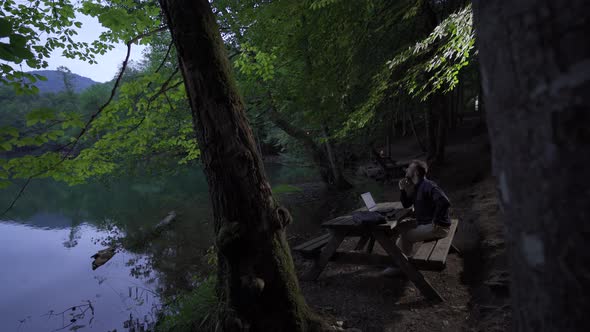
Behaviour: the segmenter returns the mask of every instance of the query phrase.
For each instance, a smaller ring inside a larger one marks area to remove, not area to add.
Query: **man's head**
[[[414,184],[417,184],[420,180],[424,178],[428,171],[428,167],[426,163],[424,161],[418,160],[413,160],[410,164],[406,170],[406,177],[411,180]]]

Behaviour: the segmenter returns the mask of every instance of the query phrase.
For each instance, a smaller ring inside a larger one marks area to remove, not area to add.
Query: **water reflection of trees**
[[[80,229],[80,225],[72,223],[72,225],[67,240],[63,242],[64,247],[69,249],[74,247],[78,244],[78,240],[82,237],[79,233]]]
[[[102,231],[103,237],[100,241],[105,245],[121,236],[124,249],[133,253],[144,254],[149,258],[147,262],[140,261],[130,262],[133,277],[155,279],[157,272],[163,290],[168,294],[174,289],[185,289],[191,285],[191,276],[200,274],[202,268],[201,259],[211,242],[212,228],[208,226],[211,214],[206,181],[200,169],[186,169],[173,176],[122,178],[102,183],[98,182],[74,186],[49,180],[39,180],[31,184],[26,193],[17,203],[8,216],[15,221],[36,227],[71,230],[63,245],[67,248],[75,247],[80,237],[80,224],[87,223],[93,225]],[[149,236],[149,230],[154,226],[171,210],[177,211],[178,215],[171,228],[153,238]],[[3,190],[0,194],[0,201],[9,201],[11,194],[10,190]]]
[[[210,273],[211,267],[207,263],[205,258],[206,250],[212,243],[211,229],[207,224],[191,222],[199,216],[189,216],[185,214],[177,217],[176,221],[172,223],[171,227],[155,236],[150,236],[143,238],[141,232],[131,233],[123,239],[124,247],[129,251],[143,254],[146,260],[132,259],[127,263],[131,268],[131,274],[137,278],[159,280],[158,290],[164,296],[174,296],[178,291],[191,289],[195,277],[204,276]]]
[[[187,169],[174,176],[156,177],[138,177],[130,178],[122,177],[103,182],[97,182],[73,186],[63,183],[45,179],[33,181],[25,193],[8,213],[8,217],[16,221],[26,222],[39,213],[49,213],[59,215],[65,218],[60,220],[44,220],[50,224],[37,225],[42,227],[63,228],[70,226],[62,223],[67,219],[74,223],[86,222],[99,226],[107,222],[113,221],[121,226],[133,223],[144,223],[157,222],[158,212],[175,209],[189,199],[194,204],[196,199],[206,205],[208,204],[207,187],[203,174],[199,169]],[[6,189],[0,192],[0,201],[9,202],[14,191]]]

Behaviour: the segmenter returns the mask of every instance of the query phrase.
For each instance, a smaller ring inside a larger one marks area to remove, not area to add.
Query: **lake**
[[[182,170],[175,174],[115,179],[107,182],[70,186],[49,180],[34,181],[12,210],[0,222],[0,331],[126,331],[141,325],[147,327],[154,323],[162,302],[180,291],[191,287],[214,268],[207,263],[206,253],[212,242],[212,216],[205,177],[199,168]],[[312,168],[267,164],[265,168],[273,186],[291,184],[297,187],[276,196],[292,213],[294,221],[288,230],[289,234],[314,234],[320,230],[319,222],[340,210],[359,207],[357,192],[352,192],[349,199],[332,200],[333,195],[320,184],[318,175]],[[93,271],[90,256],[117,239],[124,244],[110,261]],[[169,229],[153,237],[149,231],[171,211],[176,211],[177,217]],[[369,182],[354,190],[360,191],[371,190],[377,200],[382,197],[381,186]],[[6,205],[17,189],[11,188],[0,192],[0,202]]]

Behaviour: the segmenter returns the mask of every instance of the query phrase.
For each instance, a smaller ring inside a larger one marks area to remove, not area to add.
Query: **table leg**
[[[362,236],[357,244],[357,245],[354,250],[359,251],[363,249],[369,240],[370,237],[368,236]]]
[[[373,235],[376,240],[394,261],[397,265],[422,293],[424,295],[428,298],[440,301],[445,301],[442,297],[424,277],[408,260],[407,258],[388,236],[378,231],[373,231]]]
[[[375,242],[375,238],[372,236],[371,235],[369,243],[366,249],[366,252],[370,254],[372,253],[374,246]]]
[[[311,269],[303,276],[303,280],[316,280],[324,269],[332,256],[343,241],[346,234],[341,232],[334,232],[326,245],[322,250],[320,254],[316,259]]]

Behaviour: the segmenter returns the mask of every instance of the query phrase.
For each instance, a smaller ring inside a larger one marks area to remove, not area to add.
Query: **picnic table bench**
[[[377,203],[377,211],[388,211],[386,214],[388,222],[384,224],[369,226],[355,223],[351,215],[341,216],[322,223],[322,227],[326,228],[330,232],[294,247],[294,250],[300,252],[305,258],[314,258],[314,263],[311,269],[304,275],[304,279],[309,280],[317,279],[329,261],[345,264],[372,265],[397,265],[426,297],[442,301],[442,297],[430,284],[418,270],[439,270],[444,268],[446,261],[458,223],[458,219],[453,219],[448,236],[442,239],[422,243],[416,252],[412,257],[406,257],[394,242],[394,236],[397,232],[396,228],[405,216],[409,215],[410,209],[404,209],[400,202]],[[354,251],[336,251],[346,237],[360,237]],[[375,242],[379,243],[388,255],[372,253]],[[366,208],[361,208],[356,211],[366,210]]]

